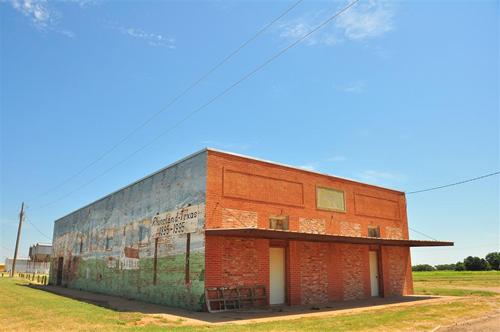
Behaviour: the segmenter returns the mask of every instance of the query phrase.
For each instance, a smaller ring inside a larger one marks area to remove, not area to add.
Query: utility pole
[[[15,250],[12,264],[11,277],[14,277],[15,273],[15,267],[17,258],[18,250],[19,243],[21,230],[22,224],[24,217],[24,203],[23,201],[19,215],[19,222],[17,236]]]

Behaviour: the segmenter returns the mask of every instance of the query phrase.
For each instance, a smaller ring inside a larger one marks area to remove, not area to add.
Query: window
[[[380,238],[380,227],[378,226],[369,226],[368,229],[368,237],[379,238]]]
[[[112,248],[112,242],[113,238],[111,234],[110,236],[109,233],[106,237],[105,246],[106,246],[106,250],[111,250]]]
[[[146,226],[142,225],[139,225],[139,246],[143,247],[148,245],[148,235]]]
[[[345,203],[345,196],[343,191],[334,189],[321,187],[316,187],[316,201],[318,209],[338,211],[346,212]]]
[[[270,216],[269,221],[269,227],[270,229],[279,230],[288,230],[289,228],[289,220],[288,216]]]

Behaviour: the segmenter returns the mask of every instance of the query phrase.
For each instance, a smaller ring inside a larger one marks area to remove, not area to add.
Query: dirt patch
[[[454,287],[452,288],[457,288],[469,290],[485,291],[489,291],[493,292],[498,293],[500,294],[500,287]]]
[[[444,327],[439,327],[433,331],[440,332],[498,332],[500,329],[500,312],[493,315],[489,315],[481,318],[467,321],[450,326]]]
[[[152,325],[165,327],[170,326],[177,326],[181,325],[185,321],[183,320],[171,320],[166,318],[161,315],[146,315],[139,320],[132,322],[131,322],[126,325],[131,326],[143,326]]]

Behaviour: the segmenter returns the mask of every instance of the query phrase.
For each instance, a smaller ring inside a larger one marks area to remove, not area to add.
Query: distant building
[[[29,258],[34,262],[50,262],[50,259],[52,251],[52,245],[50,244],[36,243],[38,244],[32,245],[29,249]]]
[[[28,273],[49,274],[50,262],[35,262],[27,258],[17,258],[16,262],[15,271],[17,273]],[[12,269],[13,258],[6,258],[5,263],[5,271],[10,273]]]
[[[405,194],[402,192],[297,168],[211,149],[205,149],[55,221],[50,283],[196,310],[207,308],[206,293],[234,289],[232,296],[240,296],[240,287],[265,289],[261,300],[267,305],[313,304],[381,296],[399,296],[413,293],[410,247],[454,245],[449,242],[409,240]],[[222,304],[213,303],[219,310]]]
[[[37,273],[48,274],[50,266],[50,260],[52,252],[52,244],[36,243],[38,244],[32,245],[29,249],[29,254],[30,262],[28,263],[28,267],[29,273]]]
[[[16,268],[15,266],[16,273],[24,273],[28,272],[28,266],[29,258],[17,258],[16,261]],[[10,273],[12,269],[13,258],[6,258],[5,261],[5,270]]]
[[[29,258],[17,258],[16,260],[15,273],[28,273],[49,274],[51,251],[52,253],[52,245],[50,244],[37,243],[29,248]],[[13,258],[6,258],[5,263],[5,271],[10,273],[12,269]]]

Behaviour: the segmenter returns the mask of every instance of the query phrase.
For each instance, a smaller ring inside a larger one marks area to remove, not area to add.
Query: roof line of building
[[[177,165],[198,155],[207,151],[209,148],[204,148],[197,151],[183,158],[171,163],[164,167],[137,180],[110,193],[75,210],[55,220],[55,224],[62,219],[67,217],[94,204],[99,202],[115,194],[136,184],[147,179],[168,169]]]
[[[394,189],[371,184],[343,177],[332,175],[331,174],[308,170],[298,167],[290,165],[258,158],[246,155],[226,151],[210,147],[206,147],[197,151],[162,168],[139,179],[110,193],[75,210],[74,210],[55,220],[55,222],[86,208],[107,198],[117,193],[134,185],[181,163],[207,151],[210,151],[237,157],[256,161],[264,163],[283,167],[308,173],[331,177],[350,182],[378,188],[390,191],[404,194],[404,192]]]
[[[287,164],[271,161],[250,156],[231,152],[226,151],[208,147],[207,146],[206,150],[229,155],[246,159],[257,161],[268,164],[275,165],[291,169],[313,174],[320,175],[332,178],[332,177],[338,179],[354,183],[382,189],[403,194],[405,193],[404,191],[372,184],[348,178],[321,172],[309,170],[295,166]]]

